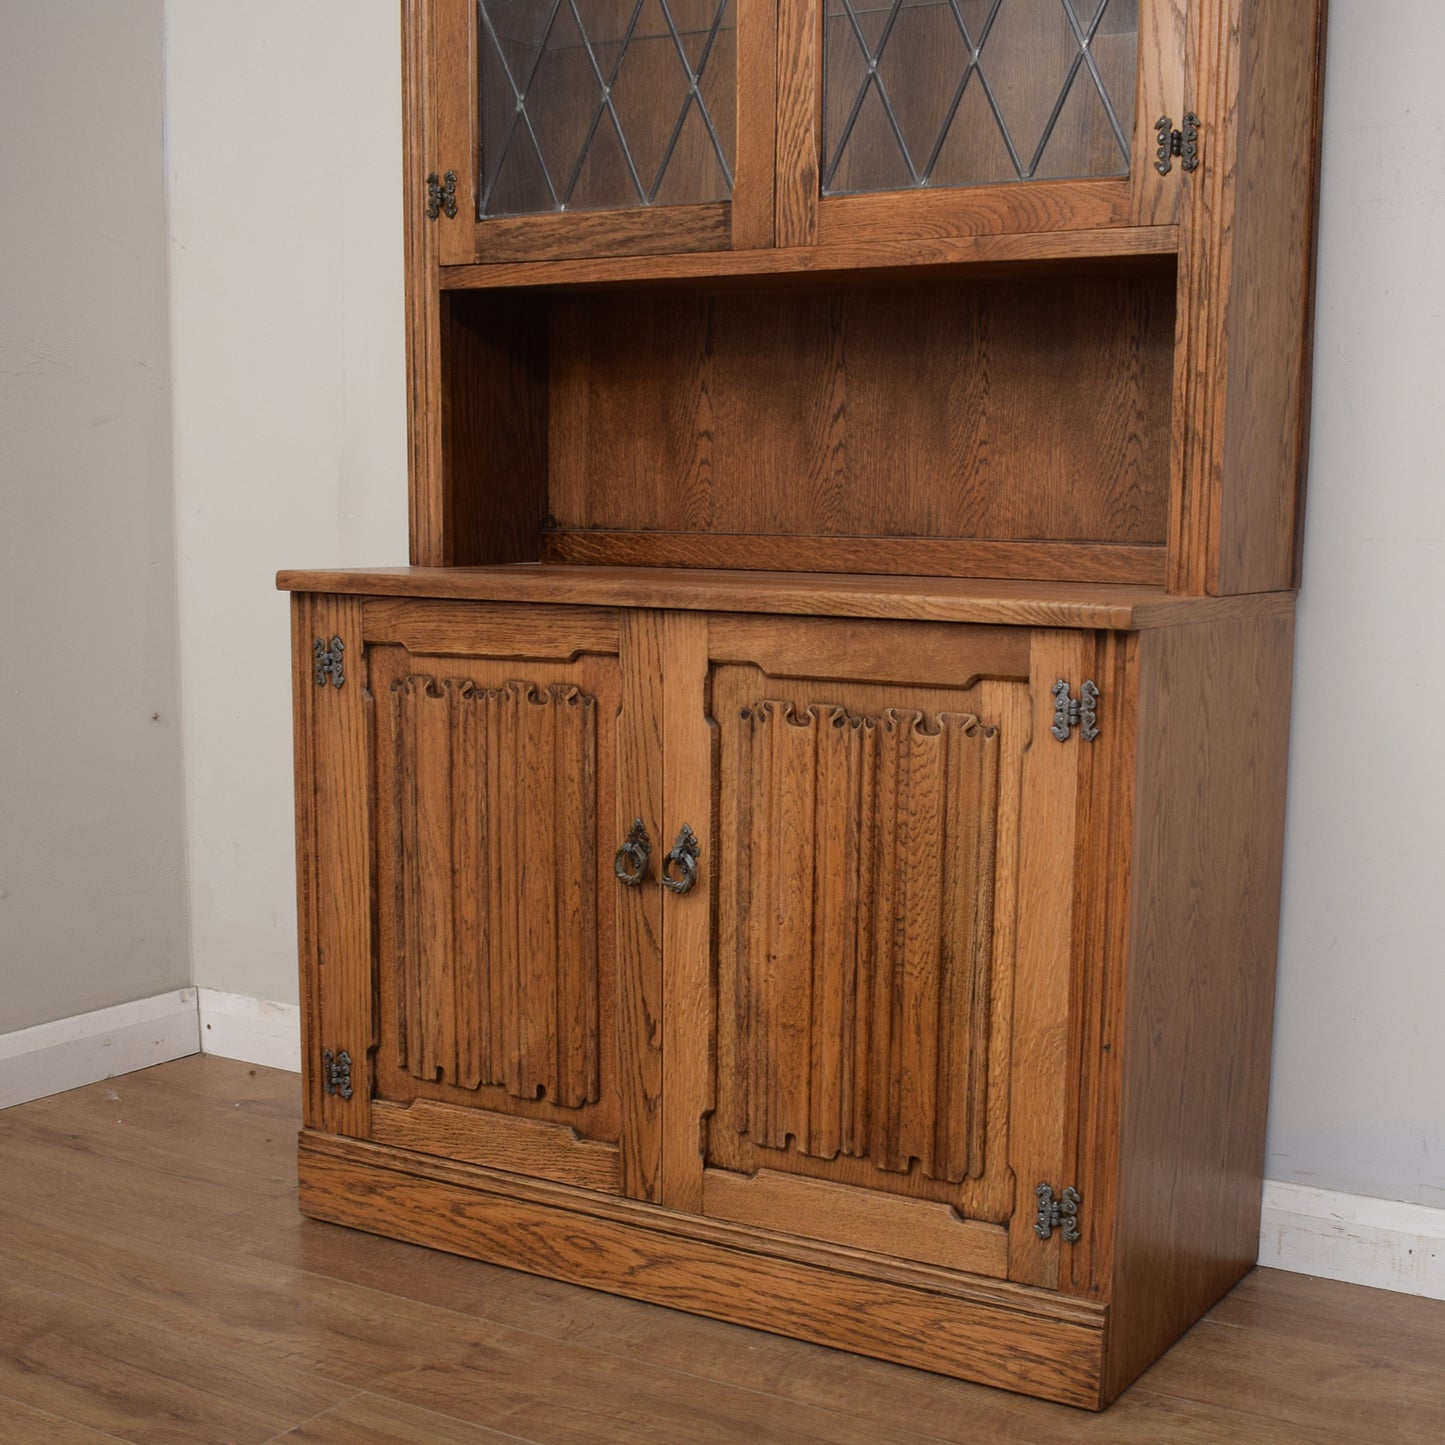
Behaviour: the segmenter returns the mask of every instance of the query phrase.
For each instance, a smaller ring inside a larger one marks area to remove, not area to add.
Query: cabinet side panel
[[[1253,1265],[1257,1252],[1282,862],[1293,618],[1273,617],[1162,629],[1142,635],[1139,645],[1138,761],[1133,854],[1132,941],[1125,998],[1121,1159],[1105,1398],[1117,1393]]]
[[[1176,395],[1181,399],[1176,430],[1176,474],[1183,479],[1171,525],[1173,590],[1221,594],[1290,588],[1294,583],[1308,393],[1323,20],[1321,0],[1287,6],[1255,0],[1211,0],[1195,10],[1191,41],[1201,145],[1201,168],[1190,177],[1181,246]]]
[[[1233,268],[1228,336],[1230,384],[1225,420],[1225,445],[1215,593],[1281,589],[1295,584],[1296,530],[1300,523],[1308,416],[1314,243],[1318,195],[1319,110],[1323,24],[1321,5],[1311,0],[1282,5],[1253,2],[1246,9],[1242,25]]]
[[[454,293],[442,297],[443,434],[445,453],[445,565],[489,565],[537,560],[546,505],[548,461],[547,385],[549,362],[546,321],[532,308],[512,297],[487,297]]]

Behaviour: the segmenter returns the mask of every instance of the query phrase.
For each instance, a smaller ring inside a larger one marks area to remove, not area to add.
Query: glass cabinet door
[[[1130,169],[1138,46],[1138,0],[827,0],[824,30],[823,195],[1057,179],[1125,177]]]
[[[592,5],[553,0],[476,0],[480,28],[478,90],[481,170],[477,217],[729,201],[736,158],[736,14],[732,0],[620,0]]]
[[[441,149],[454,159],[456,220],[444,243],[443,260],[499,260],[710,249],[771,243],[771,107],[743,105],[740,76],[771,75],[776,53],[775,25],[759,0],[439,0],[434,44]]]
[[[1183,125],[1184,0],[811,0],[795,31],[801,49],[810,52],[817,105],[803,156],[805,126],[785,127],[780,137],[779,215],[806,217],[780,244],[839,243],[889,231],[899,237],[918,227],[932,234],[1074,229],[1172,222],[1177,210],[1179,163],[1161,173],[1156,166],[1159,116],[1172,117],[1165,134]],[[805,179],[810,184],[812,215],[800,195]],[[786,59],[779,80],[789,84]]]

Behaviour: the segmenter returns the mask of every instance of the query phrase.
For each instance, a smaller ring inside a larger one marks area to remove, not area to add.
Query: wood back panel
[[[687,297],[558,297],[550,322],[550,513],[559,528],[826,537],[967,538],[1162,544],[1166,531],[1174,315],[1171,277],[1152,275],[989,286],[942,285]]]

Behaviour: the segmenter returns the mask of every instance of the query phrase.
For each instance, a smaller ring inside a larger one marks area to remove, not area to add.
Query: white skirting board
[[[0,1109],[199,1052],[200,1044],[196,989],[188,988],[0,1035]]]
[[[1304,1274],[1445,1300],[1445,1209],[1341,1193],[1277,1181],[1266,1181],[1264,1188],[1259,1264]]]
[[[198,996],[200,1047],[201,1052],[250,1063],[297,1072],[301,1068],[300,1009],[297,1005],[267,1001],[200,987],[196,992]]]
[[[300,1069],[300,1007],[204,988],[183,990],[0,1036],[0,1108],[199,1052],[290,1071]],[[1269,1267],[1445,1300],[1445,1209],[1358,1196],[1277,1181],[1265,1181],[1258,1262]]]

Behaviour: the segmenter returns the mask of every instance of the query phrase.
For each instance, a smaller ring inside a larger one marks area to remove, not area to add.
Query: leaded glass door
[[[704,250],[772,244],[773,177],[771,80],[776,58],[775,7],[766,0],[435,0],[432,44],[438,137],[436,173],[443,189],[442,263]]]
[[[1167,114],[1177,126],[1192,100],[1183,95],[1185,0],[812,0],[810,41],[817,106],[806,124],[785,127],[780,139],[780,215],[804,218],[790,241],[842,242],[875,233],[1035,231],[1168,223],[1175,218],[1180,190],[1177,163],[1164,175],[1157,168],[1156,121]],[[784,197],[807,183],[813,195]]]

